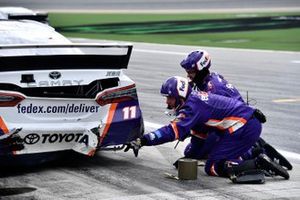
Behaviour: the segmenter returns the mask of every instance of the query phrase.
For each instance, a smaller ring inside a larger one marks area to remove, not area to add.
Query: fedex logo
[[[205,56],[204,60],[201,62],[200,61],[201,66],[205,66],[205,65],[208,60],[209,59]]]

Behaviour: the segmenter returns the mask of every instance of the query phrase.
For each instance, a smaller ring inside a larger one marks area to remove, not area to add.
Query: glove
[[[254,113],[253,114],[261,123],[265,123],[266,121],[266,116],[262,113],[263,112],[258,109],[255,109]]]
[[[24,149],[24,142],[22,138],[17,134],[21,129],[15,129],[13,133],[11,133],[8,137],[0,139],[0,154],[7,154],[13,152],[11,151],[16,151]]]
[[[127,145],[127,146],[124,151],[125,152],[126,152],[130,149],[132,149],[136,158],[138,155],[138,153],[139,149],[143,146],[142,144],[142,140],[144,139],[138,138],[136,140],[132,141],[128,144]]]

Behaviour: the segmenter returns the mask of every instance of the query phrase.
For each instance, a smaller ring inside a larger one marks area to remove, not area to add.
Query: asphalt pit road
[[[4,196],[15,195],[19,194],[28,193],[36,190],[36,188],[30,187],[19,187],[17,188],[12,187],[8,188],[0,188],[0,196]]]

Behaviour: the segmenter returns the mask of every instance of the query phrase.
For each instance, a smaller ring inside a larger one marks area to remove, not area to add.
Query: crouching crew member
[[[147,134],[130,143],[126,150],[132,148],[137,156],[138,149],[144,146],[148,146],[157,145],[176,140],[183,140],[189,136],[191,132],[199,132],[205,129],[208,133],[213,132],[218,134],[219,140],[211,147],[205,167],[205,172],[209,175],[213,176],[232,177],[232,181],[245,180],[241,177],[246,176],[246,179],[259,182],[265,181],[261,176],[261,170],[265,170],[276,175],[280,175],[287,179],[290,177],[287,171],[278,164],[274,163],[263,154],[252,160],[244,160],[240,158],[258,141],[262,130],[261,122],[254,115],[255,110],[243,102],[235,99],[205,92],[192,90],[186,78],[180,77],[172,77],[163,82],[160,93],[166,97],[166,103],[168,108],[176,110],[176,118],[168,125]]]

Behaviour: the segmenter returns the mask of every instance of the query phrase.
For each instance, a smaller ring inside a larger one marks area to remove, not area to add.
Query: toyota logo
[[[60,78],[61,77],[61,73],[57,71],[52,71],[54,72],[50,72],[49,75],[50,78],[55,80]]]
[[[40,137],[38,134],[34,133],[30,134],[29,134],[25,136],[24,141],[25,143],[30,145],[33,144],[37,143],[39,141]]]

